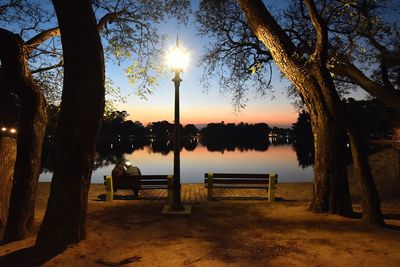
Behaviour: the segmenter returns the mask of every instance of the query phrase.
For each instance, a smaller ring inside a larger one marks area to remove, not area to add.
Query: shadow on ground
[[[39,251],[36,247],[32,246],[27,248],[21,249],[0,257],[0,266],[24,267],[34,267],[43,265],[46,262],[64,251],[62,250],[52,252],[48,252],[44,253],[43,251]]]
[[[385,229],[371,228],[358,219],[322,214],[315,214],[306,211],[306,205],[301,202],[281,200],[274,203],[263,201],[212,201],[194,205],[190,215],[166,215],[161,213],[164,204],[135,201],[107,202],[97,202],[95,206],[88,214],[88,248],[87,255],[94,254],[101,249],[103,256],[91,259],[93,265],[120,266],[130,263],[140,263],[148,260],[148,250],[165,256],[166,261],[171,257],[180,257],[178,251],[184,250],[186,257],[181,265],[186,265],[213,260],[227,264],[236,264],[240,262],[258,263],[264,265],[277,258],[295,254],[301,257],[306,257],[311,253],[306,247],[328,247],[332,250],[340,251],[350,236],[368,236],[365,240],[390,235],[391,230],[400,231],[400,226],[388,225]],[[39,266],[58,254],[46,255],[38,253],[33,246],[10,253],[0,258],[0,266]],[[386,220],[400,220],[400,214],[388,213],[384,215]],[[326,233],[335,235],[336,242],[324,237]],[[121,258],[115,259],[115,255],[121,255]],[[120,251],[128,251],[125,255]]]

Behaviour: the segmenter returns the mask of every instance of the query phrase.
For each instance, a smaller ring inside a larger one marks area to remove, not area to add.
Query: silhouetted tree
[[[313,139],[313,135],[312,131],[310,115],[303,110],[299,114],[296,123],[294,123],[292,127],[295,137],[295,141],[293,144],[294,149],[295,149],[298,161],[300,166],[304,168],[313,164],[314,160],[314,155],[313,146],[314,148]]]
[[[200,130],[200,139],[202,144],[206,146],[208,150],[224,152],[224,150],[233,151],[236,147],[240,150],[255,149],[255,150],[264,151],[268,149],[269,142],[268,141],[268,134],[270,130],[269,126],[264,123],[254,124],[240,123],[237,125],[230,123],[227,124],[223,123],[211,123]]]
[[[100,127],[100,123],[104,112],[105,80],[103,52],[97,26],[96,19],[89,1],[76,1],[72,4],[62,0],[53,0],[60,27],[64,58],[64,82],[62,99],[60,111],[60,117],[57,127],[56,139],[57,149],[56,164],[53,176],[48,204],[46,211],[36,242],[37,247],[45,251],[55,251],[64,250],[68,244],[77,243],[86,237],[86,217],[89,186],[94,160],[96,140]]]
[[[14,166],[16,154],[16,145],[15,134],[11,133],[9,130],[17,128],[16,125],[18,121],[18,114],[19,110],[17,104],[16,96],[11,94],[10,90],[6,90],[6,77],[4,73],[0,62],[0,171],[0,184],[2,185],[0,188],[0,226],[5,226],[7,220],[10,196],[12,185],[12,179],[14,171]]]
[[[6,136],[0,136],[0,167],[2,170],[0,173],[0,185],[1,183],[0,192],[0,226],[5,226],[7,221],[9,204],[11,190],[12,186],[12,182],[14,173],[14,166],[16,155],[16,142],[15,138],[10,137]]]
[[[188,124],[184,126],[182,130],[182,136],[191,136],[195,135],[199,133],[199,131],[195,125],[193,124]]]
[[[46,103],[42,92],[32,77],[28,67],[28,60],[29,50],[26,43],[17,35],[5,29],[0,29],[0,56],[4,81],[0,82],[2,86],[1,91],[6,91],[16,94],[20,103],[18,125],[17,146],[13,180],[13,185],[10,200],[10,205],[7,222],[4,234],[4,240],[9,241],[21,239],[29,235],[33,230],[35,198],[35,194],[41,165],[41,151],[47,118],[46,113]],[[14,155],[9,155],[11,159]],[[1,172],[6,170],[0,169]]]
[[[244,81],[251,79],[259,83],[258,90],[267,89],[271,70],[269,63],[272,59],[276,60],[271,55],[271,47],[261,39],[257,37],[256,31],[252,31],[244,15],[236,1],[214,1],[202,0],[198,15],[199,21],[203,26],[201,33],[210,34],[215,42],[205,57],[207,75],[211,75],[214,71],[223,70],[221,75],[229,74],[224,78],[230,81],[223,85],[234,92],[235,98],[243,98],[248,89]],[[312,210],[316,212],[328,212],[348,215],[352,213],[350,198],[347,182],[346,167],[345,163],[342,159],[343,148],[340,144],[344,145],[344,135],[329,113],[322,95],[318,90],[315,94],[307,95],[306,93],[301,96],[310,112],[315,114],[312,119],[319,119],[324,121],[314,121],[313,129],[318,139],[315,143],[314,190]],[[281,27],[274,20],[273,27],[280,31],[278,41],[284,44],[284,48],[279,47],[277,51],[291,50],[288,52],[291,56],[296,50],[295,46]],[[227,67],[228,71],[221,67],[220,63]],[[332,189],[331,184],[335,185],[336,190]],[[287,78],[286,73],[282,71]]]
[[[390,106],[388,106],[377,99],[369,100],[363,100],[357,101],[351,98],[349,98],[346,103],[347,109],[350,114],[355,117],[355,125],[360,131],[364,139],[372,138],[375,136],[387,136],[392,134],[395,127],[399,125],[400,119],[400,112]]]
[[[167,137],[172,136],[172,135],[174,131],[174,125],[164,120],[165,121],[154,122],[149,125],[149,129],[151,132],[151,134],[156,136],[157,137],[162,137],[166,138]]]
[[[38,83],[34,86],[42,88],[40,92],[35,92],[36,96],[31,96],[28,104],[28,90],[23,90],[24,96],[20,96],[21,107],[23,116],[19,124],[18,138],[21,149],[17,151],[16,168],[23,168],[14,175],[19,178],[21,173],[25,173],[23,182],[20,178],[13,180],[20,185],[15,187],[16,191],[26,190],[15,194],[19,195],[17,203],[24,205],[27,209],[17,209],[14,214],[12,210],[9,215],[20,217],[9,227],[21,230],[17,237],[15,230],[12,239],[21,239],[31,231],[33,222],[32,217],[34,206],[30,200],[34,200],[36,196],[28,196],[35,192],[38,177],[37,166],[40,162],[40,151],[43,138],[46,116],[46,110],[43,91],[49,100],[55,103],[59,100],[59,92],[61,92],[62,68],[64,63],[59,38],[60,32],[51,5],[42,1],[18,0],[6,0],[0,7],[0,20],[5,27],[19,32],[20,36],[13,36],[20,43],[18,60],[24,64],[23,73],[25,77],[34,75]],[[154,83],[159,69],[154,62],[162,47],[162,40],[151,23],[161,21],[170,15],[185,20],[185,12],[189,5],[189,0],[178,1],[172,0],[140,1],[116,0],[114,1],[96,1],[92,3],[96,8],[98,16],[98,29],[103,32],[107,44],[106,49],[109,58],[113,58],[120,62],[128,57],[133,57],[133,65],[125,69],[129,79],[132,83],[139,82],[138,93],[142,96],[146,94]],[[0,45],[9,45],[10,41],[5,39],[10,36],[8,30],[2,30]],[[3,46],[0,52],[10,56],[15,56]],[[111,93],[117,91],[110,81],[107,87]],[[2,59],[2,67],[6,73],[9,64]],[[28,116],[37,116],[32,122],[27,122]],[[25,143],[30,146],[34,148],[24,148],[24,140],[32,140]],[[34,132],[26,128],[29,123],[31,128],[35,128]],[[7,90],[13,90],[13,86],[7,86]],[[21,37],[28,40],[24,42]],[[25,212],[28,208],[33,210]],[[23,89],[24,85],[17,88]],[[26,165],[30,162],[32,166]],[[29,224],[25,228],[24,224]],[[8,78],[12,77],[7,74]]]
[[[332,149],[334,145],[329,145],[332,139],[326,140],[327,133],[322,131],[320,127],[328,122],[328,116],[332,116],[333,122],[339,124],[339,132],[344,130],[348,131],[356,175],[360,182],[363,202],[363,218],[366,222],[379,225],[384,224],[380,208],[380,201],[370,170],[365,149],[358,132],[352,125],[344,110],[336,91],[333,81],[327,68],[328,38],[328,29],[324,17],[320,14],[316,5],[312,0],[305,0],[309,17],[316,34],[312,37],[316,44],[310,57],[300,54],[295,45],[272,16],[261,1],[253,1],[249,2],[239,0],[241,7],[245,13],[249,24],[257,36],[268,48],[276,64],[294,85],[306,104],[311,116],[314,135],[319,137],[314,140],[316,147],[315,155],[317,161],[328,154],[325,150],[322,156],[318,155],[324,146]],[[317,172],[315,180],[321,179],[321,188],[333,190],[333,200],[343,195],[349,196],[347,181],[343,182],[344,177],[337,176],[327,180],[333,182],[333,187],[326,183],[326,177],[319,177]],[[312,208],[320,208],[324,201],[314,194],[322,191],[314,190]],[[339,209],[345,208],[348,212],[352,211],[349,199],[344,202],[339,202]],[[343,166],[343,163],[333,162],[331,166]],[[339,141],[336,145],[344,143]],[[320,139],[325,139],[321,143]],[[337,183],[338,179],[342,182]]]

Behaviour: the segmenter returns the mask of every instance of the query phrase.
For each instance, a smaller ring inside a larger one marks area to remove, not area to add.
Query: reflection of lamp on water
[[[188,52],[184,50],[179,46],[178,38],[177,36],[176,45],[173,49],[168,52],[167,57],[167,61],[168,65],[173,71],[175,76],[172,80],[175,86],[175,98],[174,121],[174,167],[173,169],[174,173],[173,186],[174,190],[173,197],[173,201],[171,207],[171,211],[184,211],[185,207],[182,205],[181,198],[180,170],[180,129],[179,106],[179,87],[182,80],[180,77],[180,74],[188,64],[189,60],[189,56]]]

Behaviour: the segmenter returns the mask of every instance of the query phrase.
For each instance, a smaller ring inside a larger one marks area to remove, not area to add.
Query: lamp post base
[[[187,215],[191,214],[192,206],[188,205],[183,205],[182,207],[184,208],[181,210],[175,210],[169,205],[165,205],[162,211],[162,214],[175,214],[179,215],[180,214]]]

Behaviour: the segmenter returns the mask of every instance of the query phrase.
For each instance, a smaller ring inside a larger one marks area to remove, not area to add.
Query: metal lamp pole
[[[174,190],[173,197],[173,202],[171,208],[174,211],[180,211],[184,210],[184,206],[182,205],[181,198],[181,194],[180,171],[180,121],[179,98],[179,87],[182,80],[180,77],[180,72],[183,70],[176,68],[178,69],[174,69],[175,76],[172,80],[175,86],[175,95],[174,126],[174,163],[173,170],[174,174],[173,185]]]

